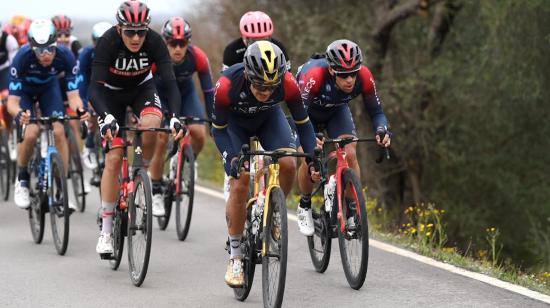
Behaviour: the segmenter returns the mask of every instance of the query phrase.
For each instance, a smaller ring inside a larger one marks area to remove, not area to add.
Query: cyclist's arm
[[[388,127],[388,122],[381,105],[381,102],[378,96],[374,79],[372,75],[368,69],[363,66],[360,71],[359,76],[363,84],[362,92],[364,105],[371,119],[374,131],[376,131],[378,127],[384,127],[386,130]]]
[[[102,118],[109,114],[109,110],[106,105],[108,98],[104,86],[107,80],[109,73],[109,68],[111,61],[116,55],[112,54],[117,52],[117,48],[114,43],[117,39],[105,36],[112,36],[111,31],[107,31],[102,38],[103,39],[98,40],[95,49],[95,56],[92,64],[90,85],[88,90],[89,92],[89,99],[99,117]]]
[[[296,81],[290,72],[286,72],[284,82],[285,101],[296,125],[297,130],[304,152],[313,154],[316,143],[313,127],[301,99],[300,92]]]
[[[14,118],[21,109],[20,104],[21,96],[23,92],[23,79],[21,74],[23,74],[25,69],[23,64],[24,60],[23,52],[19,52],[15,57],[10,67],[9,86],[9,94],[7,104],[8,111]]]
[[[81,81],[79,85],[79,91],[82,101],[86,102],[88,98],[88,89],[90,81],[91,61],[92,60],[91,55],[94,49],[84,49],[79,56],[79,73],[81,77]]]
[[[80,96],[78,88],[77,90],[69,91],[67,93],[67,97],[69,104],[70,108],[74,110],[83,110],[84,108],[83,102]]]
[[[214,93],[214,89],[212,79],[211,70],[208,58],[206,54],[198,47],[194,46],[197,64],[197,70],[202,90],[203,90],[204,98],[205,103],[207,112],[207,118],[211,118],[213,110]]]
[[[233,148],[232,142],[227,129],[228,125],[228,117],[230,112],[229,105],[230,105],[229,90],[232,82],[226,77],[222,76],[217,83],[214,98],[214,110],[212,116],[213,123],[212,126],[212,135],[219,151],[222,155],[226,174],[230,174],[231,164],[231,160],[237,155]]]
[[[150,37],[150,49],[153,53],[153,61],[156,65],[158,74],[163,83],[164,83],[165,95],[170,108],[173,114],[178,115],[180,114],[181,101],[180,100],[181,95],[178,87],[173,69],[172,62],[167,48],[159,34],[150,31],[147,37]]]
[[[65,63],[65,72],[66,88],[67,96],[71,109],[75,110],[79,109],[83,109],[83,104],[78,90],[80,82],[83,77],[79,74],[79,67],[71,51],[62,47],[57,49]]]

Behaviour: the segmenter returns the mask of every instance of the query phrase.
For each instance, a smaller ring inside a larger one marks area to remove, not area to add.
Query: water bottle
[[[264,191],[261,191],[258,196],[256,202],[254,202],[251,213],[252,227],[252,234],[256,234],[259,229],[261,217],[262,217],[263,207],[265,200],[265,196]]]
[[[41,131],[40,140],[40,149],[41,157],[44,158],[47,156],[48,148],[48,139],[47,132],[44,130]]]
[[[325,185],[324,190],[325,206],[325,210],[327,213],[331,213],[334,198],[336,185],[336,179],[335,175],[331,175],[327,184]]]

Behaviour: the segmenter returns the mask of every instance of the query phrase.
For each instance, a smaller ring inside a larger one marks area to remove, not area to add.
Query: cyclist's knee
[[[294,176],[296,172],[296,159],[292,157],[284,157],[279,160],[280,168],[280,173],[281,175]]]
[[[106,155],[105,169],[107,169],[111,171],[118,172],[118,170],[120,170],[122,162],[123,153],[122,149],[111,149]]]
[[[156,128],[160,127],[161,121],[161,117],[157,116],[159,115],[154,114],[146,113],[148,114],[143,114],[141,118],[141,125],[139,125],[143,128]]]
[[[39,127],[35,124],[29,124],[25,129],[25,131],[24,140],[34,143],[38,138],[40,132]]]
[[[64,129],[63,124],[59,123],[53,123],[53,129],[55,140],[63,140],[65,137],[65,133]]]
[[[189,128],[190,134],[192,138],[194,141],[195,142],[199,144],[204,144],[206,136],[205,129],[204,125],[190,125]]]

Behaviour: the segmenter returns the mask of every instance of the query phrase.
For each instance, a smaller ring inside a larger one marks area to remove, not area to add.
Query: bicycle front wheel
[[[330,220],[324,208],[324,204],[322,204],[319,209],[312,208],[312,213],[315,231],[313,235],[307,237],[310,256],[315,270],[320,273],[324,273],[328,267],[331,254],[331,247],[332,239],[330,231]]]
[[[69,220],[70,214],[68,204],[67,184],[61,157],[58,153],[52,153],[50,156],[50,164],[49,181],[50,185],[48,189],[49,193],[49,208],[53,239],[58,255],[64,255],[67,249],[69,237]]]
[[[187,237],[190,225],[193,207],[194,195],[194,155],[190,145],[185,145],[183,151],[183,156],[181,160],[181,164],[178,164],[180,175],[180,192],[175,194],[176,208],[176,228],[178,239],[183,242]]]
[[[150,183],[146,170],[140,168],[135,171],[133,180],[134,190],[129,199],[128,216],[128,257],[130,277],[133,284],[139,287],[143,282],[147,272],[150,255],[152,236],[152,193]]]
[[[368,222],[364,195],[363,195],[359,179],[355,174],[352,169],[345,169],[342,175],[342,180],[341,184],[344,192],[340,198],[343,205],[342,214],[345,220],[344,232],[342,232],[340,221],[339,222],[338,235],[341,259],[346,278],[351,288],[358,290],[361,288],[365,280],[368,266],[369,244]]]
[[[284,194],[280,187],[276,187],[270,190],[268,209],[263,215],[267,215],[267,223],[263,232],[264,237],[263,246],[265,253],[262,257],[262,281],[263,299],[264,307],[281,307],[283,300],[286,277],[288,242],[287,217],[286,203]]]
[[[80,212],[84,212],[85,208],[86,194],[84,190],[84,179],[83,172],[82,163],[79,151],[79,147],[76,138],[71,129],[67,128],[67,138],[69,145],[70,158],[69,167],[69,177],[71,181],[73,193],[77,208]]]

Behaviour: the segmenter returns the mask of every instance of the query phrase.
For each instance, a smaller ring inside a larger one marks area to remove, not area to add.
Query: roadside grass
[[[499,240],[500,233],[497,227],[486,227],[486,249],[463,251],[448,245],[445,229],[445,216],[449,214],[432,204],[422,204],[411,206],[403,212],[409,221],[396,230],[393,226],[394,213],[390,213],[378,204],[375,199],[367,197],[367,209],[371,237],[443,262],[448,263],[472,271],[488,275],[501,280],[525,287],[544,294],[550,295],[550,272],[530,273],[522,271],[513,266],[509,260],[501,260],[500,253],[502,246]],[[219,189],[223,188],[223,165],[218,151],[212,140],[208,139],[198,159],[199,167],[199,184]],[[287,206],[292,214],[297,207],[300,197],[296,187],[287,200]],[[313,206],[320,206],[323,201],[321,196],[312,196]]]

